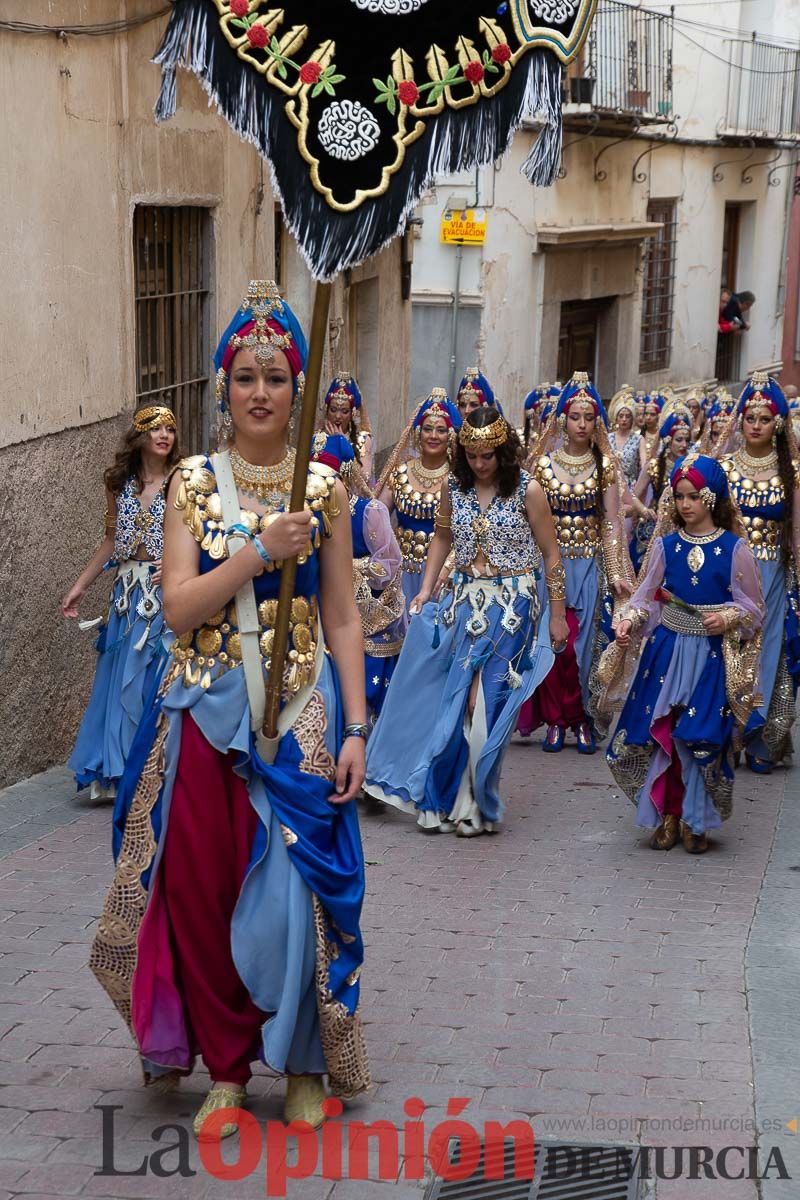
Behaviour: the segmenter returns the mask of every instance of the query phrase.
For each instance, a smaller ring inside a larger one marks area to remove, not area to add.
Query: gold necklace
[[[590,450],[582,455],[574,456],[561,448],[554,453],[553,457],[558,464],[571,476],[576,476],[586,471],[589,466],[595,466],[594,453]]]
[[[276,464],[263,466],[248,463],[233,446],[230,451],[231,464],[236,484],[243,493],[254,496],[263,503],[277,503],[291,491],[296,452],[291,446],[282,460]]]
[[[678,532],[681,539],[695,545],[700,545],[707,544],[717,539],[723,531],[719,528],[715,527],[712,532],[705,534],[691,534],[684,529],[679,528]]]
[[[447,474],[450,468],[450,463],[446,460],[441,466],[431,470],[424,468],[420,459],[414,459],[410,465],[414,475],[428,490],[432,490],[433,486],[439,483]]]
[[[773,451],[767,455],[760,458],[751,456],[743,446],[734,456],[738,467],[747,474],[757,474],[769,471],[773,473],[777,470],[779,463],[777,451]]]

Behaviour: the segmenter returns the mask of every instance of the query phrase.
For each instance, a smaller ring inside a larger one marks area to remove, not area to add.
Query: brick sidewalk
[[[425,1100],[427,1131],[443,1118],[450,1096],[470,1097],[464,1117],[479,1128],[492,1117],[530,1119],[539,1138],[713,1146],[751,1143],[748,1133],[662,1133],[642,1123],[672,1119],[753,1118],[754,1095],[743,956],[769,854],[785,777],[738,774],[734,816],[704,858],[651,852],[632,824],[633,808],[616,793],[601,755],[581,759],[571,745],[559,756],[545,756],[537,745],[514,743],[509,751],[503,783],[511,813],[500,837],[470,840],[420,834],[408,818],[373,807],[362,811],[368,890],[364,925],[367,953],[362,995],[376,1088],[348,1111],[354,1119],[406,1121],[402,1103],[411,1095]],[[264,1195],[263,1170],[243,1183],[220,1183],[202,1171],[192,1179],[99,1176],[101,1116],[92,1106],[118,1104],[116,1167],[131,1171],[160,1146],[150,1138],[154,1126],[173,1121],[186,1127],[208,1083],[200,1071],[170,1098],[143,1092],[127,1034],[84,963],[110,874],[110,808],[85,812],[0,861],[0,980],[0,1200],[85,1196],[153,1200],[180,1192],[192,1198],[241,1200]],[[291,1200],[420,1200],[420,1184],[330,1183],[318,1176],[288,1185]],[[660,1182],[657,1200],[757,1200],[755,1182]],[[251,1088],[251,1110],[259,1121],[280,1116],[284,1085],[259,1074]],[[163,1165],[175,1169],[175,1153]]]

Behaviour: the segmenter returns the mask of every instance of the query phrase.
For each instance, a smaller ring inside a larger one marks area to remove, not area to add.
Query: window
[[[209,334],[210,213],[205,208],[137,206],[134,215],[134,254],[136,318],[136,404],[168,404],[176,413],[182,447],[191,453],[203,448],[208,438],[210,353]]]
[[[645,372],[666,369],[669,365],[671,356],[674,296],[676,230],[676,202],[672,200],[653,200],[648,203],[647,221],[661,223],[662,228],[647,244],[644,272],[640,355],[640,371]]]

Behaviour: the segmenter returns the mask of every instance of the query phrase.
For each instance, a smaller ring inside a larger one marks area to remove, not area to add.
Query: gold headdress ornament
[[[274,359],[275,350],[290,351],[294,345],[292,334],[278,329],[268,323],[274,314],[285,310],[277,284],[271,280],[251,280],[245,297],[239,311],[242,315],[251,312],[254,324],[244,335],[234,331],[223,348],[221,344],[214,359],[219,362],[216,379],[216,398],[219,404],[225,403],[227,375],[235,353],[242,349],[252,349],[259,365],[268,366]],[[304,373],[300,370],[296,375],[298,395],[302,395],[305,381]]]
[[[498,415],[496,419],[488,425],[480,427],[475,427],[466,419],[462,425],[458,435],[459,443],[467,450],[478,452],[495,449],[502,445],[508,440],[509,428],[508,424],[504,418]]]
[[[769,387],[770,381],[769,373],[763,371],[754,371],[750,377],[749,383],[753,390],[743,406],[745,410],[767,408],[772,416],[772,403],[769,395],[764,392]]]
[[[450,415],[444,403],[447,399],[447,393],[446,389],[439,387],[433,387],[428,398],[431,402],[424,414],[424,419],[430,416],[443,416],[450,420]]]
[[[133,420],[133,428],[140,433],[148,432],[163,426],[170,428],[176,432],[177,424],[174,412],[167,406],[149,406],[136,411]]]

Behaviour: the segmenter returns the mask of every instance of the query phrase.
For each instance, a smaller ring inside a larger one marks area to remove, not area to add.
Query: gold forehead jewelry
[[[471,379],[459,390],[459,397],[470,395],[476,395],[481,396],[482,394],[481,390],[475,386]]]
[[[172,410],[165,406],[151,406],[138,410],[133,419],[133,425],[137,432],[143,433],[151,431],[162,426],[177,430],[176,418]]]
[[[273,361],[275,349],[285,350],[291,347],[293,340],[291,334],[284,332],[278,333],[269,327],[268,322],[273,315],[283,311],[283,303],[276,283],[271,280],[251,280],[240,310],[243,314],[249,309],[252,313],[255,327],[244,336],[234,333],[229,340],[229,346],[236,350],[244,348],[252,349],[259,365],[267,365]]]
[[[489,425],[476,427],[465,421],[459,432],[459,442],[466,449],[477,451],[494,449],[504,444],[508,438],[508,425],[504,418],[499,417]]]
[[[337,382],[340,386],[329,395],[327,402],[329,406],[332,401],[337,399],[346,401],[352,407],[353,399],[341,380],[337,380]]]

